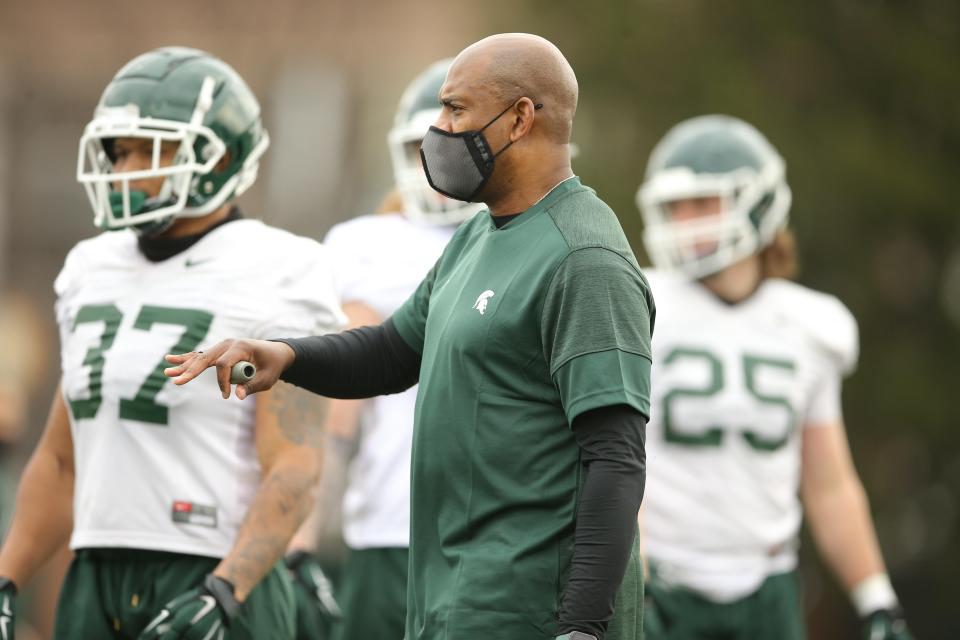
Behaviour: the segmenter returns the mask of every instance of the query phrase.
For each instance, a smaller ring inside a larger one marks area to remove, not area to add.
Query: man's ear
[[[510,137],[511,142],[515,142],[528,134],[532,128],[535,118],[535,113],[542,105],[535,104],[530,98],[524,97],[516,102],[513,110],[514,122]]]

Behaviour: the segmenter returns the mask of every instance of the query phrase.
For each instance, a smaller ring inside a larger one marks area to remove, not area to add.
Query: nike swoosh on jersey
[[[193,259],[189,258],[185,261],[184,265],[186,268],[190,268],[204,264],[212,261],[215,259],[211,257],[209,258]]]

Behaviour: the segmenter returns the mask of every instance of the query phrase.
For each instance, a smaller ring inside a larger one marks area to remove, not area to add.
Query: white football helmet
[[[657,145],[650,156],[645,179],[637,194],[637,202],[645,223],[644,244],[656,268],[680,270],[694,278],[704,278],[766,247],[786,225],[791,201],[791,192],[786,182],[784,161],[767,139],[753,126],[737,118],[721,115],[708,115],[687,120],[673,127]],[[689,220],[673,220],[669,208],[669,204],[689,198],[720,197],[721,207],[720,213]]]
[[[162,231],[176,218],[205,216],[245,191],[256,179],[260,159],[270,143],[262,124],[258,100],[240,76],[226,63],[203,51],[180,47],[167,47],[141,54],[125,65],[110,82],[80,140],[76,179],[85,187],[99,228],[106,230],[129,228],[148,235]],[[145,170],[116,172],[113,166],[113,142],[118,138],[139,138],[152,143],[152,166]],[[164,178],[161,194],[150,199],[145,192],[131,189],[131,183],[143,178]],[[176,143],[176,155],[171,166],[160,166],[161,144]],[[218,164],[226,155],[228,161],[218,169]]]

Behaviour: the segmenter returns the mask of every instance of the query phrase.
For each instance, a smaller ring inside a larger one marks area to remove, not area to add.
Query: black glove
[[[223,640],[230,622],[240,614],[241,603],[235,598],[233,584],[219,577],[208,574],[201,585],[177,597],[165,605],[164,609],[154,618],[140,634],[139,640]]]
[[[595,636],[578,631],[574,631],[560,636],[556,636],[555,640],[598,640]]]
[[[13,581],[5,577],[0,577],[0,640],[13,640],[15,629],[15,601],[17,593],[17,588]]]
[[[907,626],[902,611],[898,608],[877,610],[863,619],[863,639],[868,640],[914,640]]]

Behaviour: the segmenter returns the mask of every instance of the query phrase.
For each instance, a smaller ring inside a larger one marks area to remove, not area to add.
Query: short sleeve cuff
[[[843,419],[841,395],[842,385],[842,375],[837,369],[830,369],[821,373],[812,394],[805,418],[805,426],[832,426]]]
[[[573,424],[574,419],[582,413],[598,408],[623,404],[630,406],[649,419],[650,411],[650,380],[651,362],[647,357],[614,349],[576,356],[557,369],[554,377],[569,424]]]
[[[416,352],[422,354],[424,345],[424,335],[419,329],[417,323],[412,322],[408,315],[404,312],[407,308],[407,303],[389,318],[397,332],[407,345]]]

